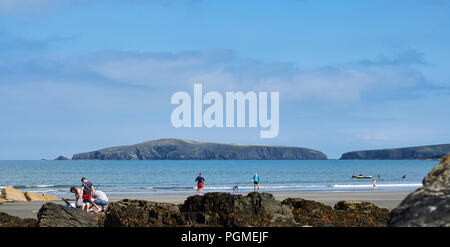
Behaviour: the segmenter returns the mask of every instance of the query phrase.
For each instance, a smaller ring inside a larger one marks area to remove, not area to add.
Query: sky
[[[324,152],[329,158],[338,158],[347,151],[450,143],[450,31],[450,0],[408,0],[336,1],[288,0],[282,1],[132,0],[0,0],[0,160],[54,159],[60,154],[70,158],[75,153],[91,151],[113,146],[131,144],[162,138],[179,138],[213,142],[295,146],[311,148]],[[174,128],[170,120],[174,105],[170,105],[171,97],[177,91],[193,92],[193,83],[202,83],[204,92],[252,91],[280,92],[280,129],[277,138],[260,139],[259,128]]]

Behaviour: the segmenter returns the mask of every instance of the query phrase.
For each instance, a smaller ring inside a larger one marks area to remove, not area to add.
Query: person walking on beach
[[[373,182],[373,188],[375,191],[376,187],[376,180],[374,177]]]
[[[195,180],[196,183],[197,181],[197,191],[196,189],[197,194],[202,195],[202,191],[204,186],[205,178],[203,177],[201,171]]]
[[[259,193],[260,190],[260,187],[259,182],[260,184],[260,179],[257,173],[255,173],[253,177],[254,186],[254,190],[256,193],[256,187]]]
[[[94,206],[99,212],[100,210],[100,208],[95,204],[93,199],[92,196],[93,195],[95,191],[93,186],[84,176],[81,180],[82,184],[81,191],[82,189],[82,197],[83,201],[81,209],[83,211],[86,207],[86,212],[90,211],[89,210],[90,204]]]

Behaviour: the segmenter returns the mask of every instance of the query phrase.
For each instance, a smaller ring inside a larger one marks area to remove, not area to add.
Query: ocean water
[[[285,191],[363,191],[372,190],[372,179],[351,179],[352,175],[381,176],[377,181],[377,191],[397,191],[414,190],[421,186],[422,179],[439,161],[401,160],[268,160],[259,161],[253,160],[247,161],[225,160],[153,161],[109,161],[69,160],[67,161],[0,161],[0,187],[11,186],[26,191],[31,191],[61,196],[69,195],[68,189],[72,186],[81,186],[80,178],[84,176],[93,183],[95,188],[110,194],[182,193],[195,193],[195,178],[200,171],[206,179],[205,192],[220,191],[231,191],[233,184],[238,184],[242,192],[248,192],[253,190],[252,176],[256,171],[259,175],[261,180],[261,189],[266,192]],[[403,174],[408,177],[402,179]]]

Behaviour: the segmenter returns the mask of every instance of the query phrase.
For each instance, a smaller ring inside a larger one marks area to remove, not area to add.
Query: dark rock
[[[298,198],[288,198],[281,203],[291,206],[295,221],[301,225],[316,226],[320,227],[327,226],[350,227],[360,227],[385,226],[389,218],[389,212],[387,209],[381,208],[371,203],[365,202],[355,202],[343,201],[339,202],[335,205],[335,209],[320,202],[306,200]]]
[[[0,212],[0,227],[37,227],[38,225],[38,221],[35,219],[22,219],[18,217],[12,216],[5,213]]]
[[[326,224],[327,225],[331,225],[332,219],[333,210],[331,207],[319,202],[301,199],[302,198],[289,198],[282,201],[282,205],[287,205],[291,207],[294,219],[298,224],[303,225],[314,226],[318,226]]]
[[[69,159],[63,156],[59,156],[54,160],[69,160]]]
[[[251,192],[247,196],[239,195],[232,195],[228,193],[208,193],[203,196],[189,196],[180,209],[185,216],[188,224],[195,225],[220,226],[291,226],[296,224],[293,219],[292,210],[287,206],[283,205],[278,201],[274,199],[273,195],[265,193],[261,193]]]
[[[354,151],[345,153],[341,156],[340,160],[383,160],[388,159],[392,160],[407,159],[440,159],[450,154],[450,144],[443,144],[439,145],[433,145],[412,147],[389,149],[370,150]]]
[[[79,209],[74,208],[70,208],[65,206],[53,203],[45,203],[41,208],[38,213],[39,226],[42,227],[98,227],[98,215],[94,213],[82,211]]]
[[[389,219],[389,209],[381,208],[376,205],[372,203],[367,202],[351,201],[338,201],[334,207],[335,211],[339,212],[338,215],[343,214],[344,215],[338,218],[342,221],[337,224],[340,226],[355,226],[362,227],[373,226],[377,227],[386,226],[387,222]]]
[[[126,199],[119,201],[110,203],[105,214],[104,225],[106,227],[138,227],[161,226],[178,226],[185,225],[184,217],[180,212],[178,205],[167,203],[161,203],[139,200],[131,200]]]
[[[391,211],[391,217],[388,223],[389,226],[416,226],[425,227],[429,226],[436,227],[450,227],[450,155],[441,160],[441,162],[433,168],[429,174],[423,179],[423,187],[410,194],[401,202],[399,206]]]
[[[282,202],[275,200],[272,194],[251,192],[247,195],[232,195],[228,193],[208,193],[203,196],[191,196],[181,205],[127,199],[110,203],[103,220],[99,220],[99,224],[108,227],[140,227],[163,226],[189,226],[262,227],[293,226],[385,226],[389,216],[388,210],[380,208],[374,204],[363,202],[340,202],[333,208],[322,203],[300,199],[287,199]]]
[[[276,160],[295,159],[293,160],[312,159],[327,159],[326,155],[321,152],[311,149],[296,147],[270,146],[260,145],[240,145],[230,144],[210,143],[187,140],[173,139],[161,139],[159,140],[145,142],[133,145],[113,147],[91,152],[75,154],[72,159],[76,160],[81,159],[116,160],[212,160],[216,159],[223,160],[229,159],[238,160],[266,160],[264,159]]]

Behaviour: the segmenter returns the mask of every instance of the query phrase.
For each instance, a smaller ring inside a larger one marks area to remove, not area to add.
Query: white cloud
[[[336,102],[354,102],[373,99],[382,100],[386,98],[413,96],[415,91],[427,86],[426,80],[418,70],[401,66],[376,66],[344,65],[306,70],[302,70],[290,63],[269,63],[241,58],[229,51],[199,51],[184,53],[155,53],[111,52],[100,55],[88,62],[93,71],[111,80],[132,85],[145,86],[162,89],[178,90],[186,90],[191,89],[193,83],[202,82],[208,90],[275,91],[280,91],[282,98],[297,101]]]

